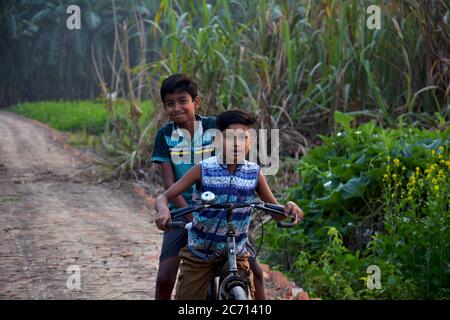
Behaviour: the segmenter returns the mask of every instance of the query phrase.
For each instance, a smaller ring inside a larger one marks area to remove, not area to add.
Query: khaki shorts
[[[219,263],[223,261],[223,258],[204,260],[196,256],[185,247],[179,252],[179,257],[181,260],[178,281],[175,298],[177,300],[205,300],[207,296],[208,286],[209,282],[214,275],[214,270]],[[250,253],[247,253],[243,256],[238,256],[237,259],[238,274],[244,279],[248,278],[250,281],[250,289],[252,297],[254,297],[254,293],[253,274],[250,269],[249,260]],[[227,271],[228,264],[225,264],[223,271]]]

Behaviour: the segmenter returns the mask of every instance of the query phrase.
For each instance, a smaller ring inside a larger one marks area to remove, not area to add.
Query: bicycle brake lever
[[[280,228],[290,228],[295,227],[298,223],[298,221],[296,222],[294,217],[290,217],[291,221],[292,222],[280,222],[282,221],[277,222],[277,227]]]

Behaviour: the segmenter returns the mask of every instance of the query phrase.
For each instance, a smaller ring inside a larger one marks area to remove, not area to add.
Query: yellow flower
[[[417,167],[415,168],[416,172],[415,171],[416,176],[419,176],[420,170],[420,169],[421,168]]]
[[[397,178],[397,174],[393,173],[395,174],[392,174],[393,179],[395,180]]]
[[[391,157],[389,156],[387,156],[387,161],[390,161],[391,159]]]
[[[405,171],[406,169],[407,168],[403,166],[402,169],[402,171]]]
[[[435,185],[434,188],[435,191],[439,191],[439,185]]]
[[[416,179],[414,175],[411,175],[407,184],[407,188],[409,191],[410,194],[416,183]]]
[[[443,146],[439,146],[439,151],[443,152],[444,151],[444,147]]]
[[[432,156],[433,156],[437,153],[436,152],[433,148],[431,151]]]
[[[400,160],[397,158],[394,159],[394,164],[395,166],[399,166]]]

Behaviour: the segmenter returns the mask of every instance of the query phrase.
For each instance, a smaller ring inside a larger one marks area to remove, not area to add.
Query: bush
[[[450,128],[443,131],[423,131],[413,128],[403,128],[388,130],[378,128],[372,123],[366,123],[355,128],[351,127],[352,117],[336,112],[335,119],[341,130],[332,137],[321,137],[324,143],[313,149],[299,163],[301,181],[290,190],[290,199],[297,202],[305,212],[306,216],[302,227],[291,230],[280,230],[269,224],[265,244],[265,258],[286,268],[292,277],[309,291],[323,298],[440,298],[448,296],[450,284],[449,271],[449,235],[450,217],[448,205],[449,173],[448,150]],[[379,265],[382,273],[382,290],[368,290],[364,282],[367,277],[367,267],[373,264]],[[415,177],[416,184],[413,189],[411,177]]]
[[[373,247],[374,253],[394,265],[409,279],[413,280],[418,287],[423,298],[449,297],[450,291],[450,215],[448,190],[450,190],[450,164],[448,152],[444,146],[440,146],[437,151],[432,149],[427,158],[428,162],[425,167],[417,167],[413,170],[408,170],[399,159],[389,160],[383,180],[385,184],[383,195],[384,211],[384,225],[385,233],[375,237]]]
[[[312,260],[307,253],[303,252],[297,259],[294,266],[299,270],[303,270],[302,280],[302,284],[311,295],[328,299],[360,299],[385,298],[396,299],[419,298],[421,297],[416,295],[419,291],[412,281],[405,278],[399,270],[393,265],[388,263],[381,257],[374,255],[361,256],[359,251],[352,253],[343,245],[341,235],[337,229],[333,227],[327,227],[329,239],[324,251],[318,260]],[[369,266],[378,266],[380,269],[380,281],[381,287],[376,290],[369,289],[367,285],[368,279],[368,270]]]

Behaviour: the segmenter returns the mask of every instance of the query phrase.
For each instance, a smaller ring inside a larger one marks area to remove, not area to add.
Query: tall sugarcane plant
[[[450,101],[449,70],[449,5],[443,1],[402,1],[378,2],[381,9],[382,29],[370,30],[366,25],[366,9],[372,2],[360,0],[334,1],[217,1],[211,6],[204,1],[190,2],[170,0],[161,2],[158,19],[151,22],[161,27],[163,40],[155,75],[181,71],[193,74],[200,82],[207,98],[205,107],[209,110],[221,110],[234,106],[267,113],[269,117],[264,117],[266,125],[282,127],[304,127],[297,131],[306,134],[312,128],[322,126],[324,131],[332,127],[332,112],[337,111],[350,112],[365,119],[374,118],[384,125],[394,125],[398,116],[414,121],[421,118],[424,124],[434,112],[445,113]]]
[[[450,109],[450,9],[447,1],[397,0],[392,1],[338,0],[250,0],[184,1],[170,0],[122,1],[104,0],[78,1],[82,11],[82,32],[69,32],[65,26],[65,10],[70,1],[62,0],[57,2],[21,0],[1,2],[1,25],[0,68],[2,75],[0,82],[0,102],[22,99],[106,96],[115,92],[130,106],[132,113],[138,118],[140,101],[149,98],[158,101],[158,89],[162,78],[176,72],[186,72],[198,81],[201,91],[203,113],[215,113],[235,106],[259,113],[262,127],[280,128],[282,141],[288,141],[282,151],[288,156],[299,156],[309,144],[318,141],[318,136],[334,130],[332,113],[339,111],[356,115],[359,122],[374,119],[385,127],[407,122],[429,127],[437,125],[433,119],[436,111],[448,121]],[[372,30],[367,27],[367,6],[377,4],[381,11],[381,28]],[[129,132],[133,141],[139,140],[140,134]]]

